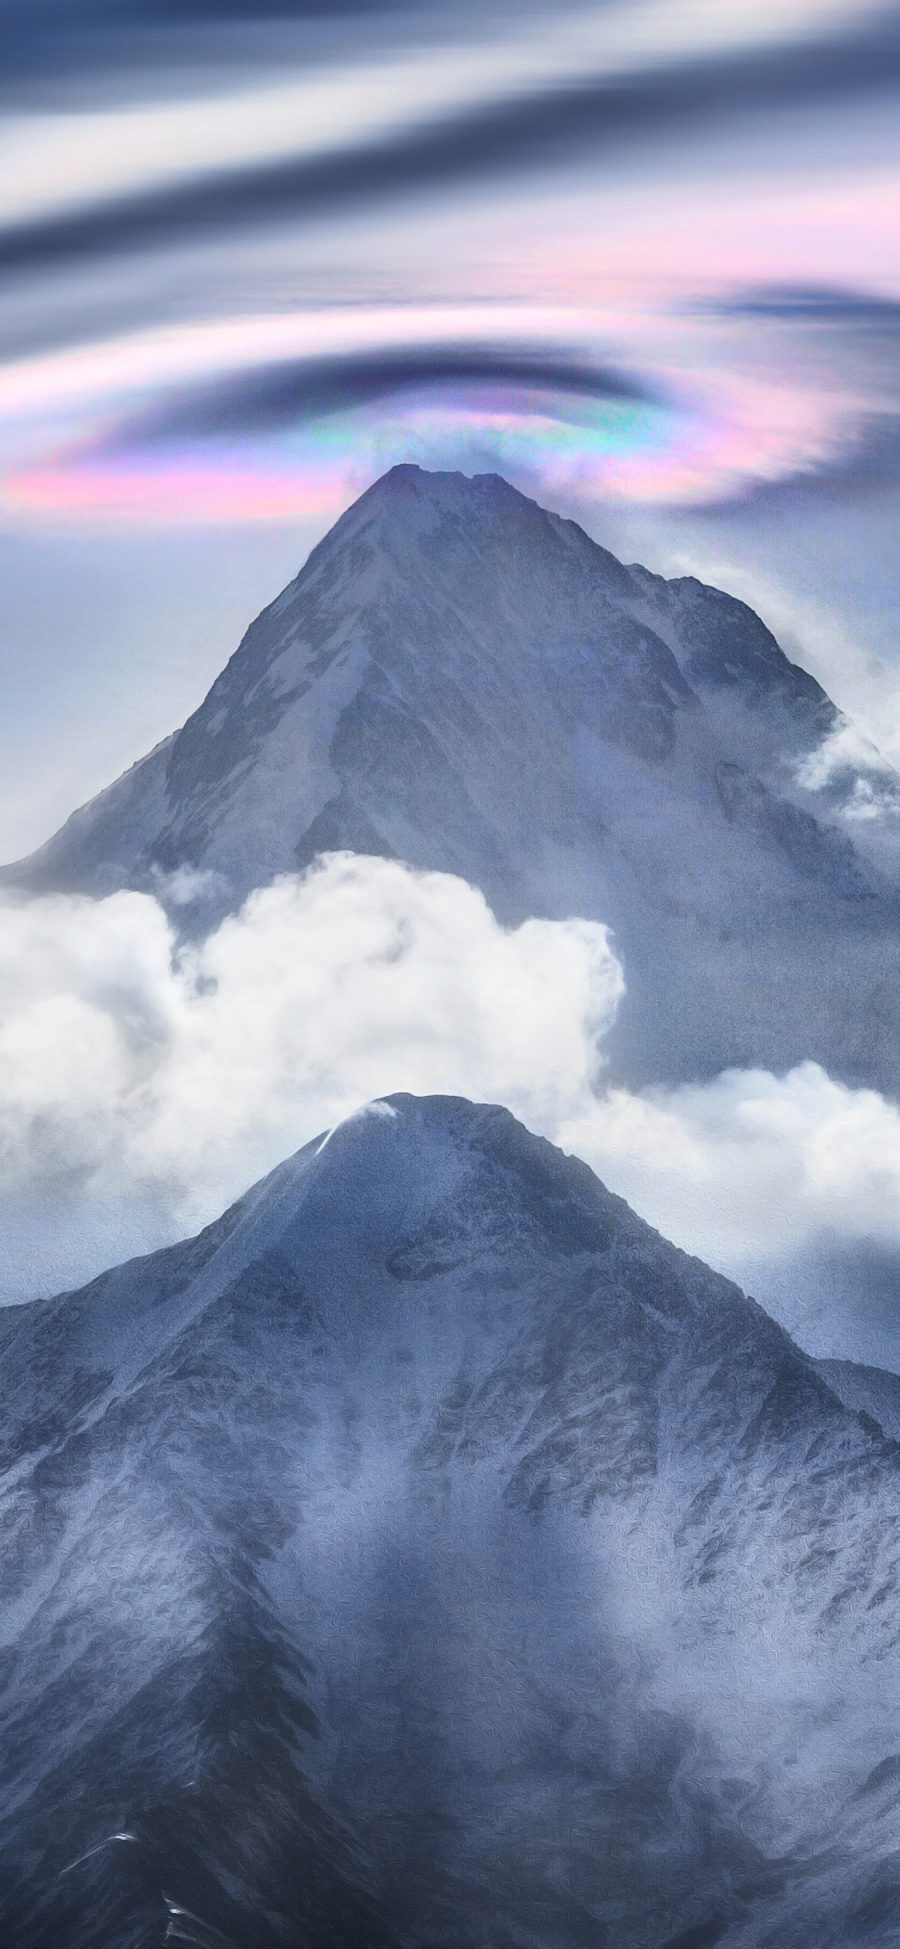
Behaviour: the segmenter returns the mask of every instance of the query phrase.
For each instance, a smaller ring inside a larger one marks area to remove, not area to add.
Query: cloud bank
[[[261,1173],[363,1102],[397,1089],[458,1092],[510,1102],[535,1127],[553,1126],[588,1096],[598,1073],[597,1046],[622,994],[622,972],[602,925],[576,920],[561,926],[532,919],[511,933],[499,928],[481,894],[450,875],[416,874],[394,862],[335,855],[309,873],[257,893],[200,946],[180,953],[162,907],[152,897],[126,892],[101,900],[54,898],[0,907],[0,1162],[7,1235],[6,1298],[90,1276],[107,1260],[148,1248],[209,1220]]]
[[[101,900],[50,898],[0,906],[0,1215],[7,1240],[3,1296],[11,1301],[86,1279],[107,1263],[173,1239],[208,1221],[280,1159],[363,1103],[396,1090],[452,1092],[505,1103],[529,1125],[581,1156],[669,1238],[736,1276],[789,1264],[805,1251],[900,1250],[900,1111],[872,1091],[849,1089],[809,1062],[780,1077],[761,1071],[729,1071],[708,1084],[634,1093],[604,1083],[603,1043],[624,991],[624,974],[607,930],[594,922],[530,920],[512,931],[499,926],[480,892],[450,875],[416,872],[397,862],[337,854],[256,894],[201,944],[181,949],[159,902],[127,891]]]

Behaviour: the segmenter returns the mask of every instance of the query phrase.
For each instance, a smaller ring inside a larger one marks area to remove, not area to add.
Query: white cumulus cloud
[[[900,1111],[873,1090],[851,1088],[832,1078],[818,1063],[804,1062],[780,1077],[763,1070],[729,1070],[707,1083],[635,1094],[612,1088],[559,1129],[559,1141],[580,1154],[659,1229],[687,1249],[735,1273],[763,1261],[794,1257],[803,1246],[832,1238],[845,1245],[868,1244],[900,1248]]]
[[[535,1127],[553,1128],[589,1096],[599,1070],[598,1042],[613,1019],[624,980],[605,927],[594,923],[529,920],[512,932],[499,927],[481,894],[453,876],[417,873],[393,861],[334,855],[310,871],[256,893],[199,946],[179,951],[161,905],[150,896],[123,891],[104,899],[48,898],[0,905],[0,1154],[7,1299],[84,1279],[108,1261],[176,1237],[213,1217],[257,1176],[364,1101],[396,1090],[457,1092],[507,1102]]]
[[[582,1157],[664,1235],[766,1294],[765,1272],[829,1244],[900,1252],[900,1110],[873,1091],[849,1088],[809,1061],[782,1075],[737,1069],[695,1085],[633,1092],[607,1083],[601,1052],[625,987],[608,930],[594,922],[529,920],[511,931],[500,927],[480,893],[452,875],[416,872],[398,862],[332,854],[309,871],[257,892],[201,944],[181,949],[159,902],[128,891],[102,899],[49,898],[0,904],[0,1214],[6,1243],[2,1295],[11,1300],[82,1281],[106,1264],[195,1230],[294,1149],[365,1103],[398,1090],[456,1093],[505,1103],[530,1126]]]

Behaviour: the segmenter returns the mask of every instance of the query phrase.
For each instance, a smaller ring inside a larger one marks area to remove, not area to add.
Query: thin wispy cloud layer
[[[167,156],[160,127],[158,156],[144,173],[126,160],[118,194],[92,171],[89,144],[80,195],[76,144],[73,177],[58,187],[57,204],[10,223],[0,238],[0,275],[102,252],[136,250],[261,223],[308,222],[431,190],[463,190],[474,179],[544,168],[561,158],[603,160],[629,142],[692,131],[708,118],[736,117],[837,103],[859,111],[862,97],[890,95],[900,85],[900,35],[887,20],[858,35],[841,33],[816,45],[780,46],[758,53],[751,46],[661,68],[626,62],[621,73],[552,75],[555,36],[541,52],[552,72],[539,90],[496,83],[496,93],[472,104],[472,88],[485,60],[480,52],[473,73],[465,64],[457,99],[451,89],[418,89],[416,74],[396,74],[382,119],[370,107],[379,97],[378,77],[353,76],[344,107],[349,123],[340,143],[327,116],[317,138],[298,141],[296,130],[310,110],[319,118],[323,84],[308,84],[293,96],[254,100],[241,144],[241,102],[189,106],[179,119],[194,125],[180,157]],[[364,113],[353,116],[353,105],[361,95]],[[128,138],[132,109],[119,133]],[[234,144],[246,157],[235,167]]]
[[[680,321],[630,309],[619,322],[586,306],[516,306],[487,302],[458,305],[320,307],[304,316],[272,314],[208,321],[15,361],[0,376],[0,423],[5,421],[9,459],[4,499],[10,517],[64,512],[97,519],[272,519],[340,509],[352,490],[398,459],[492,461],[522,479],[587,497],[601,489],[609,500],[671,506],[726,502],[772,485],[841,478],[875,464],[869,450],[890,455],[886,407],[874,426],[858,383],[827,357],[798,377],[779,345],[766,372],[752,370],[735,340],[734,326],[699,320],[685,354]]]
[[[723,301],[719,308],[725,314],[778,318],[816,323],[826,322],[865,327],[882,328],[891,333],[900,325],[900,300],[846,289],[810,286],[806,287],[764,289]]]

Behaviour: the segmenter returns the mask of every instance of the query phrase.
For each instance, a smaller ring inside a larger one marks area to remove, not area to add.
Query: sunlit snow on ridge
[[[382,1100],[377,1099],[361,1106],[358,1110],[351,1112],[328,1130],[316,1148],[314,1155],[318,1157],[325,1149],[337,1132],[356,1122],[372,1117],[390,1120],[398,1117],[400,1113],[396,1107]]]

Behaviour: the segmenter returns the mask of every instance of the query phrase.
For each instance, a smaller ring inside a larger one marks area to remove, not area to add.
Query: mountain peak
[[[465,498],[482,499],[489,493],[523,502],[529,500],[503,476],[495,471],[468,474],[460,470],[427,469],[414,462],[401,462],[394,465],[372,483],[366,494],[382,496],[417,493],[433,498],[461,499]]]
[[[575,524],[541,507],[496,473],[431,472],[408,460],[385,472],[343,515],[290,584],[252,623],[233,657],[187,723],[4,879],[32,891],[107,892],[126,885],[157,894],[197,933],[236,909],[250,892],[335,850],[402,859],[416,869],[452,873],[479,887],[503,922],[581,915],[613,929],[628,988],[608,1050],[620,1078],[636,1081],[694,1078],[754,1062],[778,1071],[810,1057],[841,1076],[896,1091],[898,1037],[886,1034],[874,1050],[860,1003],[860,977],[890,991],[900,897],[882,873],[877,831],[839,824],[836,799],[803,784],[803,764],[837,725],[835,709],[811,676],[790,663],[755,613],[726,594],[626,567]],[[850,957],[823,995],[818,969],[839,939]],[[205,889],[186,917],[177,892],[187,882]]]
[[[320,1158],[332,1175],[343,1178],[349,1165],[366,1177],[385,1169],[391,1181],[390,1200],[407,1199],[416,1184],[427,1185],[429,1199],[443,1198],[446,1188],[442,1172],[479,1171],[495,1187],[504,1175],[515,1184],[515,1196],[525,1206],[530,1198],[542,1206],[551,1198],[571,1207],[567,1222],[577,1231],[575,1207],[614,1209],[619,1219],[637,1223],[623,1200],[612,1194],[584,1162],[528,1129],[506,1106],[453,1094],[397,1092],[362,1105],[297,1154],[294,1162]]]
[[[400,1095],[370,1104],[289,1161],[202,1236],[112,1272],[86,1290],[24,1309],[8,1329],[0,1380],[3,1435],[16,1462],[7,1502],[6,1679],[0,1704],[8,1809],[0,1842],[5,1938],[40,1949],[162,1942],[168,1916],[185,1917],[191,1940],[243,1949],[491,1942],[571,1949],[593,1944],[872,1944],[870,1917],[896,1844],[896,1489],[900,1450],[840,1401],[784,1333],[733,1286],[671,1247],[576,1164],[492,1105]],[[864,1795],[871,1842],[861,1845],[858,1808]]]
[[[378,477],[345,512],[331,533],[340,541],[346,532],[375,517],[392,525],[401,524],[408,540],[415,543],[432,522],[439,522],[442,517],[452,517],[481,524],[517,515],[531,522],[551,523],[556,519],[497,472],[464,473],[458,470],[430,470],[412,462],[400,462]]]
[[[496,1247],[503,1238],[517,1248],[526,1237],[551,1240],[566,1256],[603,1247],[612,1228],[642,1229],[623,1201],[613,1196],[584,1164],[526,1129],[505,1107],[455,1096],[400,1093],[364,1104],[295,1154],[250,1193],[224,1220],[239,1258],[258,1251],[260,1238],[291,1254],[321,1226],[337,1258],[366,1253],[395,1258],[398,1248],[423,1254],[433,1272],[450,1267],[488,1234]]]

